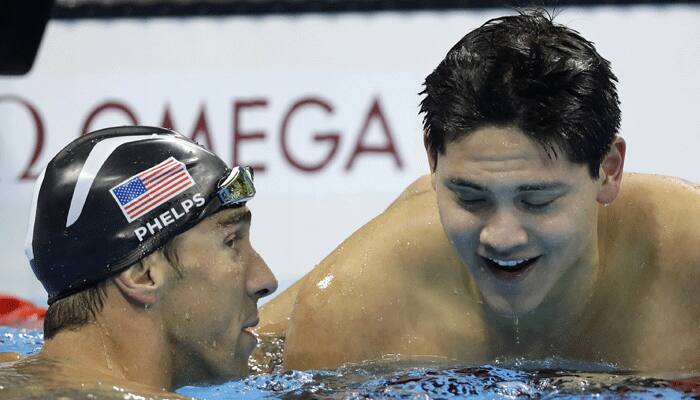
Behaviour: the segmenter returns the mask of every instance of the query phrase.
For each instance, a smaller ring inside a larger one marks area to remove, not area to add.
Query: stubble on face
[[[257,317],[256,301],[249,296],[246,289],[246,269],[252,258],[257,257],[248,240],[250,221],[250,213],[246,207],[235,209],[225,210],[211,216],[177,238],[178,259],[181,263],[182,276],[171,284],[167,296],[166,328],[176,358],[180,359],[182,380],[185,384],[222,382],[247,375],[247,359],[257,343],[242,329]]]

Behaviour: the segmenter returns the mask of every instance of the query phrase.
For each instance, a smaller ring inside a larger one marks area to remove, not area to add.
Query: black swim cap
[[[217,190],[218,183],[230,171],[225,162],[212,153],[180,134],[163,128],[129,126],[104,129],[90,133],[70,143],[51,160],[36,182],[25,251],[35,274],[48,292],[48,303],[78,292],[123,270],[162,246],[173,237],[187,230],[222,207],[212,194]]]

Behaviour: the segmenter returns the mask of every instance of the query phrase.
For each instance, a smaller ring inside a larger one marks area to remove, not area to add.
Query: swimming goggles
[[[217,196],[222,207],[232,207],[241,206],[254,197],[256,192],[253,182],[254,178],[254,172],[251,166],[238,166],[233,168],[230,172],[221,179],[217,185],[217,189],[212,196]]]

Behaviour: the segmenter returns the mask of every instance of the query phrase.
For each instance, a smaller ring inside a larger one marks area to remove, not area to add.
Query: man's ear
[[[612,144],[610,149],[604,158],[601,164],[600,171],[602,182],[597,197],[597,201],[605,206],[610,203],[618,196],[623,175],[624,163],[626,148],[626,143],[622,137],[617,136]]]
[[[163,268],[167,266],[167,261],[160,251],[156,251],[128,268],[117,275],[114,279],[115,284],[126,299],[130,302],[139,304],[143,306],[151,306],[156,303],[158,290],[162,287],[166,277]]]

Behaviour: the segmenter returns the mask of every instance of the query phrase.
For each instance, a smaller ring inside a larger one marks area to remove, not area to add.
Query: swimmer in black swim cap
[[[63,369],[66,376],[120,384],[146,385],[148,389],[169,391],[186,384],[219,382],[247,374],[247,359],[257,342],[248,329],[257,324],[257,299],[276,291],[276,280],[249,242],[250,212],[244,204],[254,196],[253,171],[248,167],[229,168],[220,158],[178,133],[160,128],[131,126],[99,130],[73,141],[51,160],[35,185],[26,252],[35,273],[48,292],[50,305],[45,320],[45,348],[36,358]],[[71,386],[70,380],[58,386]]]

